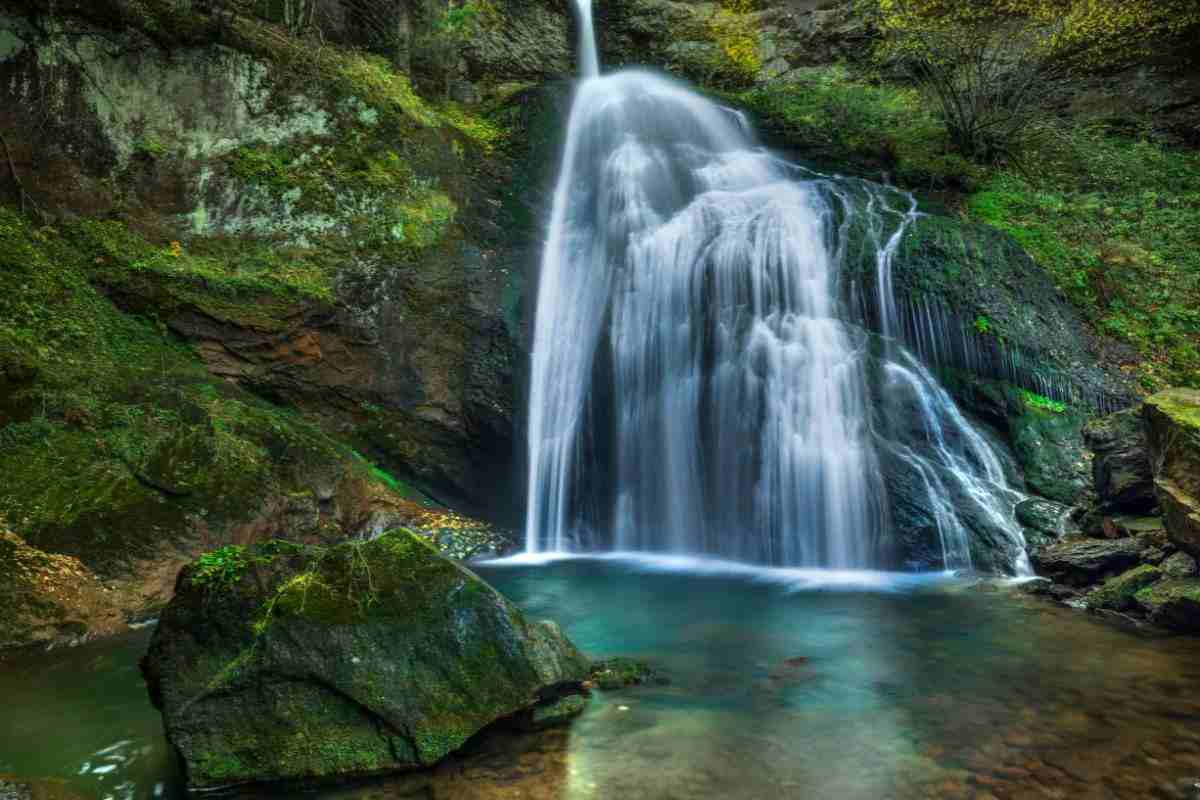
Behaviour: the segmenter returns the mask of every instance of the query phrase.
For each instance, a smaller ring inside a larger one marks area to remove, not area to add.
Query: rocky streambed
[[[416,796],[441,799],[562,798],[765,797],[805,791],[819,797],[878,798],[1056,797],[1191,798],[1200,772],[1200,643],[1193,639],[1133,632],[1025,595],[1006,583],[962,581],[946,577],[755,570],[704,561],[578,559],[541,564],[476,565],[474,570],[508,597],[526,620],[553,617],[580,650],[595,658],[627,655],[652,664],[669,682],[651,680],[639,686],[593,689],[571,726],[545,729],[487,727],[433,767],[350,783],[304,783],[304,795],[328,800]],[[142,632],[7,664],[0,672],[0,692],[8,700],[6,724],[0,727],[0,772],[53,780],[84,798],[183,798],[185,784],[136,666],[151,632]],[[231,797],[295,796],[296,787],[254,784],[232,790]],[[278,653],[287,633],[309,623],[282,614],[263,654]],[[222,713],[263,709],[252,696],[231,694]],[[329,660],[351,678],[362,666]],[[298,654],[311,664],[330,651]],[[331,718],[313,716],[314,733]]]
[[[1032,552],[1033,566],[1052,583],[1031,585],[1029,590],[1100,613],[1147,621],[1161,627],[1189,633],[1200,632],[1200,572],[1196,560],[1200,553],[1200,391],[1177,389],[1156,394],[1138,406],[1090,422],[1084,429],[1085,440],[1094,453],[1093,468],[1095,500],[1062,517],[1062,539],[1046,541]]]

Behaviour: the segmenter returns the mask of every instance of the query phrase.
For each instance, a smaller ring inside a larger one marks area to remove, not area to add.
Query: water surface
[[[594,694],[588,712],[569,729],[539,734],[482,735],[431,776],[379,780],[351,786],[242,790],[242,797],[297,796],[352,800],[410,796],[443,800],[595,798],[1089,798],[1200,798],[1200,641],[1141,635],[1007,590],[948,578],[802,570],[760,571],[726,563],[692,559],[610,558],[482,565],[476,569],[534,616],[556,618],[575,642],[593,656],[628,655],[649,660],[670,677],[670,684]],[[119,640],[22,660],[0,667],[0,773],[67,778],[86,798],[182,797],[156,714],[146,699],[136,665],[150,634],[144,631]]]

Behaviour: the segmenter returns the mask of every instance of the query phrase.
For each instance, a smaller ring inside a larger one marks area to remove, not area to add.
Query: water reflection
[[[582,647],[595,656],[626,655],[650,660],[670,677],[670,684],[596,693],[583,717],[569,729],[538,733],[488,732],[434,772],[345,785],[242,789],[233,796],[251,798],[308,796],[341,800],[414,797],[430,800],[589,800],[593,798],[899,798],[1042,797],[1195,798],[1200,766],[1200,642],[1142,636],[1099,624],[1082,614],[1040,604],[1008,591],[942,576],[836,575],[761,573],[720,564],[611,559],[565,559],[547,564],[479,565],[478,570],[536,617],[555,617]],[[135,666],[149,632],[133,637],[7,665],[0,670],[0,772],[63,778],[89,798],[129,799],[183,796]]]

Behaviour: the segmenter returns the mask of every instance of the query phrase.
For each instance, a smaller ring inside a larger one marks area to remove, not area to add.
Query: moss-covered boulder
[[[1023,469],[1028,487],[1039,495],[1069,505],[1078,503],[1090,488],[1091,455],[1084,446],[1080,432],[1086,416],[1082,413],[1026,391],[1020,393],[1019,410],[1007,420],[1010,442],[1015,455]]]
[[[613,657],[593,664],[590,677],[594,685],[603,690],[613,690],[646,684],[654,684],[663,685],[669,683],[667,677],[654,667],[646,662],[626,657]]]
[[[467,569],[441,556],[421,538],[399,529],[367,542],[346,543],[326,550],[274,542],[253,549],[212,553],[181,571],[175,598],[165,611],[142,665],[153,701],[162,711],[167,737],[183,759],[189,786],[195,789],[255,781],[366,774],[431,766],[487,725],[581,692],[590,665],[551,622],[530,623],[511,603]]]
[[[1134,597],[1137,604],[1146,612],[1153,623],[1175,630],[1194,633],[1200,631],[1200,578],[1165,579],[1137,592]]]
[[[1194,555],[1200,555],[1200,390],[1182,389],[1170,389],[1151,396],[1143,404],[1143,413],[1148,426],[1150,448],[1157,496],[1162,508],[1169,537],[1174,544]]]
[[[1138,592],[1156,582],[1162,575],[1162,571],[1153,565],[1143,564],[1111,579],[1089,594],[1086,601],[1088,608],[1124,611],[1136,605],[1134,597]]]

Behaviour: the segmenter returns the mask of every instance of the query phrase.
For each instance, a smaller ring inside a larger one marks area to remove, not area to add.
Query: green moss
[[[795,81],[765,83],[727,98],[749,109],[757,118],[765,133],[821,163],[854,171],[889,172],[899,184],[925,189],[949,186],[968,187],[976,184],[985,171],[952,152],[944,127],[916,90],[887,84],[870,84],[854,76],[842,66],[805,69]]]
[[[616,657],[594,663],[591,669],[590,678],[601,690],[613,690],[662,680],[655,669],[645,662],[623,657]]]
[[[230,586],[238,581],[249,565],[244,546],[230,545],[202,555],[197,559],[194,569],[190,572],[190,578],[193,584],[215,590]]]
[[[968,213],[1013,235],[1049,272],[1057,284],[1098,330],[1134,346],[1142,355],[1138,376],[1147,389],[1172,384],[1200,386],[1200,155],[1172,150],[1148,141],[1133,141],[1087,129],[1073,132],[1067,153],[1054,150],[1030,155],[1035,164],[1020,173],[1000,172],[967,201]]]
[[[1088,595],[1086,602],[1089,608],[1095,608],[1121,611],[1130,608],[1135,602],[1134,598],[1161,578],[1162,574],[1158,567],[1146,563],[1108,580],[1101,586]]]
[[[1145,607],[1153,609],[1175,601],[1186,601],[1200,606],[1200,579],[1194,578],[1166,580],[1144,588],[1135,593],[1136,600]]]
[[[1182,429],[1195,437],[1200,437],[1200,394],[1183,390],[1168,390],[1156,394],[1146,399],[1146,403],[1152,406]]]
[[[249,275],[231,272],[215,258],[172,254],[172,248],[157,248],[115,223],[86,221],[56,229],[38,228],[9,208],[0,209],[0,371],[15,367],[29,377],[5,398],[5,407],[17,410],[0,429],[0,468],[7,477],[0,485],[0,513],[34,547],[75,555],[104,573],[117,569],[174,537],[186,535],[199,520],[216,527],[255,514],[265,493],[288,491],[307,470],[331,467],[368,474],[372,466],[352,457],[348,449],[299,415],[268,404],[226,382],[213,380],[197,357],[154,320],[121,313],[92,281],[118,287],[152,277],[162,289],[161,311],[194,295],[200,308],[213,310],[215,303],[262,310],[278,295],[313,296],[306,279],[282,273]],[[268,298],[265,305],[253,302],[261,290]]]
[[[1165,579],[1137,592],[1133,599],[1148,613],[1151,621],[1167,628],[1189,633],[1200,632],[1200,578]]]
[[[1044,411],[1057,414],[1062,414],[1067,410],[1067,406],[1063,402],[1056,401],[1042,395],[1027,390],[1021,389],[1019,393],[1022,400],[1026,406],[1032,409]]]

